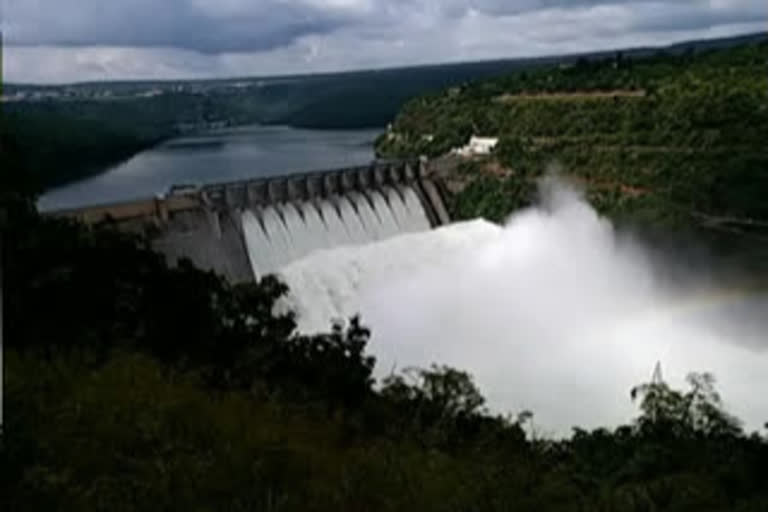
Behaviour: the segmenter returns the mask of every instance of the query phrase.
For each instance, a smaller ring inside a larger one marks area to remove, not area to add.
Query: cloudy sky
[[[507,57],[533,56],[643,45],[658,45],[694,38],[730,35],[768,29],[768,2],[764,0],[2,0],[3,60],[4,80],[20,82],[66,82],[82,80],[217,77],[314,72]]]

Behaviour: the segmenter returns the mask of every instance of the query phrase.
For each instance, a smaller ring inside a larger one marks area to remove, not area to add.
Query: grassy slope
[[[765,43],[677,56],[658,55],[647,59],[620,59],[509,75],[414,100],[402,110],[393,126],[394,134],[380,139],[376,148],[382,156],[425,154],[436,156],[464,143],[469,134],[496,135],[502,139],[493,158],[462,164],[454,177],[467,187],[453,199],[454,214],[459,217],[485,216],[498,221],[531,198],[531,180],[554,164],[586,185],[588,196],[599,209],[612,215],[655,221],[713,223],[744,228],[749,223],[768,221],[768,204],[759,193],[768,186],[768,152],[763,139],[768,130],[768,47]],[[600,91],[622,91],[626,94],[594,94]],[[435,135],[432,143],[423,138],[424,134]]]

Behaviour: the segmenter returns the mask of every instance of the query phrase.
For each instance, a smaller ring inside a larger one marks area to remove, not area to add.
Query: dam
[[[182,259],[188,259],[198,268],[215,271],[233,283],[248,282],[273,272],[316,251],[343,246],[363,245],[403,234],[429,230],[450,222],[439,183],[426,176],[424,161],[374,162],[367,166],[204,185],[177,185],[161,196],[142,200],[50,212],[55,215],[78,219],[87,224],[112,223],[121,230],[146,236],[154,249],[163,254],[172,266]]]

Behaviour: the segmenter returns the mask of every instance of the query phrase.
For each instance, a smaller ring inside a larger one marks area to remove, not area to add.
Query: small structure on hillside
[[[169,196],[183,196],[194,195],[198,194],[201,188],[199,185],[193,184],[181,184],[171,186],[167,194]]]
[[[499,139],[496,137],[482,137],[472,136],[468,144],[463,147],[454,149],[452,152],[460,156],[465,156],[490,155],[497,145]]]

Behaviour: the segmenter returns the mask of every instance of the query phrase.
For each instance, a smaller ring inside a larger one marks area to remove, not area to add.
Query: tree
[[[409,368],[405,370],[404,375],[397,375],[386,378],[383,383],[382,394],[397,401],[417,403],[429,409],[436,417],[445,418],[467,417],[483,413],[483,406],[485,401],[468,373],[445,366],[433,365],[429,370],[417,368]],[[406,382],[406,377],[412,381],[411,385]]]
[[[719,394],[714,389],[715,377],[707,373],[691,373],[686,380],[690,387],[689,391],[683,393],[672,389],[660,378],[648,383],[642,384],[632,389],[631,396],[633,400],[640,399],[641,416],[636,420],[637,427],[641,433],[670,436],[677,438],[690,437],[721,437],[736,436],[743,433],[739,421],[724,410]]]

